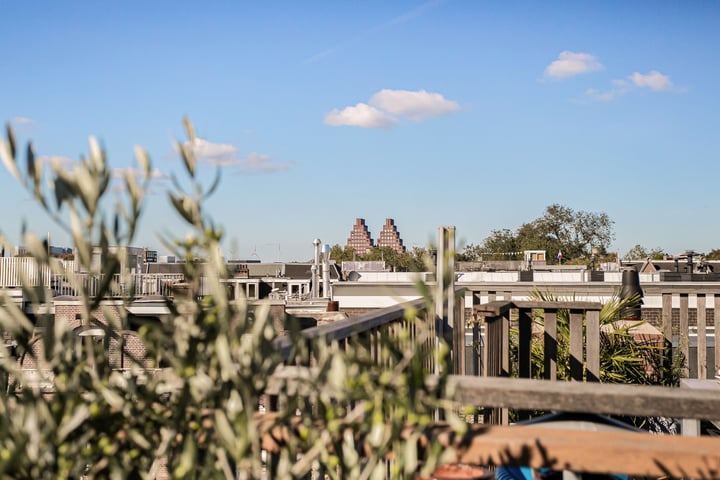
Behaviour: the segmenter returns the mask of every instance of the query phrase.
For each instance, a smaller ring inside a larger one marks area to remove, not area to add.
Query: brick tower
[[[377,240],[377,247],[390,247],[398,253],[405,253],[406,249],[401,238],[400,237],[396,226],[393,219],[387,218]]]
[[[373,248],[373,242],[369,231],[364,219],[360,218],[356,218],[356,222],[351,231],[345,248],[351,247],[357,254],[364,254]]]

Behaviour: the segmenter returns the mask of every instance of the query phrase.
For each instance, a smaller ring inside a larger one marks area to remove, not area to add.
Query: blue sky
[[[547,204],[560,203],[577,210],[607,213],[615,222],[614,249],[623,253],[636,244],[672,252],[720,248],[720,224],[717,220],[720,126],[720,4],[716,2],[508,2],[444,1],[292,2],[5,2],[0,24],[0,120],[12,123],[22,141],[32,139],[40,155],[76,159],[87,150],[87,136],[94,135],[105,144],[113,168],[133,167],[133,145],[145,146],[159,171],[148,198],[137,246],[160,247],[157,232],[185,235],[181,223],[172,219],[165,193],[168,174],[183,172],[171,140],[183,138],[182,119],[186,114],[196,125],[203,175],[209,182],[215,167],[224,170],[220,189],[209,203],[214,219],[227,230],[226,255],[275,261],[306,260],[312,256],[312,239],[344,244],[356,217],[365,218],[375,238],[387,217],[394,218],[407,247],[427,245],[440,225],[456,225],[459,240],[478,244],[494,229],[515,228],[542,215]],[[63,232],[48,221],[6,172],[0,173],[0,200],[4,206],[0,230],[17,242],[23,217],[35,232],[50,231],[55,245],[63,242]]]

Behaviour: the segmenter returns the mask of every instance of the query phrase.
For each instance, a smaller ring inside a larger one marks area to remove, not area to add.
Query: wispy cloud
[[[56,164],[61,166],[68,167],[76,163],[76,161],[68,157],[62,156],[40,155],[35,157],[40,161],[46,164]]]
[[[545,78],[561,79],[591,72],[603,70],[605,67],[598,61],[596,57],[588,53],[578,52],[564,51],[559,54],[558,58],[545,68]]]
[[[127,173],[139,179],[143,179],[145,176],[144,172],[134,167],[118,167],[113,169],[112,177],[115,179],[123,179]],[[154,168],[149,175],[150,180],[163,180],[170,179],[170,175],[163,172],[158,168]]]
[[[259,154],[255,152],[250,152],[244,159],[240,159],[239,166],[240,168],[238,173],[245,175],[280,172],[288,169],[288,164],[279,164],[274,161],[271,156],[264,154]]]
[[[416,121],[421,121],[431,117],[440,116],[456,111],[460,108],[457,102],[446,99],[443,95],[422,90],[416,91],[384,89],[372,95],[368,103],[361,103],[341,109],[334,109],[325,116],[324,123],[333,126],[355,126],[364,128],[387,129],[392,128],[397,125],[402,118],[406,118]]]
[[[673,90],[674,86],[669,77],[655,70],[653,70],[645,75],[635,71],[629,78],[637,87],[644,88],[648,88],[655,92],[668,91]]]
[[[335,108],[325,116],[324,123],[331,126],[355,126],[364,128],[387,129],[396,126],[397,120],[386,113],[376,108],[364,103],[359,103],[354,106],[348,106],[341,110]]]
[[[193,145],[193,150],[198,160],[204,163],[220,168],[231,168],[235,169],[237,173],[245,175],[260,174],[267,174],[285,171],[289,168],[289,163],[279,163],[269,155],[251,152],[245,157],[241,156],[237,147],[231,144],[214,143],[202,138],[196,138]]]
[[[594,88],[588,88],[585,93],[587,97],[595,101],[608,102],[616,99],[631,90],[631,87],[626,80],[612,80],[613,87],[608,90],[598,90]]]
[[[16,116],[11,119],[11,123],[18,125],[25,125],[34,123],[35,122],[31,119],[27,117],[20,116]]]
[[[603,91],[592,88],[588,88],[585,93],[587,97],[593,100],[605,102],[614,100],[621,96],[638,89],[647,88],[655,92],[680,91],[673,83],[668,76],[654,70],[646,74],[635,72],[629,76],[627,80],[623,79],[619,79],[613,80],[613,88]]]
[[[369,36],[391,27],[400,25],[415,19],[442,4],[446,0],[431,0],[423,3],[418,6],[403,13],[383,23],[373,26],[346,40],[338,42],[333,46],[311,56],[305,61],[308,63],[316,63],[326,58],[351,45],[359,42]]]

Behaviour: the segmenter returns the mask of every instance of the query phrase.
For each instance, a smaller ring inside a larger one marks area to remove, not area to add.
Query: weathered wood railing
[[[434,314],[428,311],[424,300],[420,299],[406,304],[391,306],[354,317],[328,323],[311,328],[302,330],[300,334],[307,343],[320,339],[330,342],[338,342],[342,348],[346,348],[352,345],[359,345],[367,349],[370,356],[376,362],[382,361],[382,349],[381,338],[383,334],[394,335],[396,327],[409,330],[410,334],[409,342],[417,341],[417,330],[411,321],[405,317],[405,313],[408,308],[413,309],[417,312],[417,318],[423,321],[426,331],[424,342],[420,347],[427,349],[434,349],[436,343]],[[275,345],[286,363],[293,364],[298,360],[291,357],[293,349],[292,341],[289,335],[276,339]],[[429,355],[429,362],[426,366],[430,372],[434,370],[433,357]],[[463,313],[458,306],[458,315]]]
[[[424,431],[420,443],[433,440],[455,451],[446,461],[487,465],[524,466],[606,474],[625,474],[634,476],[716,478],[720,475],[720,437],[684,437],[628,431],[574,431],[549,425],[525,426],[502,426],[472,425],[464,435],[458,435],[443,423],[437,423]],[[712,418],[720,413],[720,396],[709,391],[652,386],[590,383],[492,377],[451,376],[447,384],[448,399],[461,405],[585,413],[684,418]],[[298,367],[281,367],[271,379],[267,393],[279,392],[281,388],[301,392],[313,382],[317,372],[310,368]],[[258,417],[265,447],[271,451],[288,436],[280,429],[270,430],[271,418]],[[427,381],[432,385],[436,377],[430,376]]]
[[[517,311],[518,339],[518,361],[517,370],[519,378],[531,378],[531,349],[533,330],[533,324],[542,328],[544,352],[544,378],[550,380],[557,379],[558,364],[558,311],[569,310],[570,360],[569,372],[571,380],[582,381],[599,381],[599,350],[600,332],[599,315],[602,305],[596,302],[542,301],[518,301],[512,302],[502,300],[474,306],[474,313],[486,323],[486,332],[483,375],[506,377],[511,374],[510,355],[510,316],[512,311]],[[533,318],[533,310],[542,310],[543,322],[536,322]]]
[[[708,391],[663,387],[608,384],[599,384],[599,302],[510,302],[503,301],[477,306],[474,310],[487,321],[484,376],[450,375],[446,398],[461,406],[471,406],[494,410],[507,409],[574,412],[586,414],[604,414],[669,417],[679,419],[712,419],[720,415],[720,396]],[[458,436],[441,422],[423,431],[424,438],[454,449],[455,455],[448,459],[455,462],[502,465],[523,465],[581,472],[616,473],[640,476],[686,476],[711,478],[720,475],[720,438],[693,438],[622,431],[598,432],[557,430],[551,426],[505,426],[471,425],[466,434]],[[373,340],[381,329],[404,322],[405,305],[398,305],[350,319],[332,323],[304,331],[303,335],[308,341],[322,337],[341,342],[370,342],[371,348],[380,348]],[[511,372],[509,349],[510,312],[517,312],[521,364],[516,368],[526,377],[530,376],[530,342],[533,334],[531,311],[543,308],[545,326],[542,333],[546,348],[545,380],[502,378]],[[312,368],[292,366],[290,338],[280,338],[276,342],[288,365],[280,368],[272,378],[266,393],[273,395],[282,391],[295,390],[299,393],[314,381],[316,372]],[[557,312],[568,309],[570,322],[571,377],[576,381],[564,382],[554,381],[557,373]],[[287,437],[275,430],[263,430],[262,424],[271,423],[272,412],[258,420],[265,437],[263,443],[270,452]],[[410,305],[429,319],[421,300]],[[464,347],[464,342],[456,346],[456,351]],[[428,380],[431,384],[437,378],[432,376]]]
[[[720,356],[717,350],[720,338],[718,330],[718,321],[720,314],[720,285],[716,286],[694,286],[678,293],[678,289],[662,291],[662,308],[661,312],[662,330],[667,344],[672,345],[675,337],[678,341],[676,345],[682,358],[686,360],[682,373],[682,377],[690,377],[690,321],[691,303],[695,304],[697,336],[697,352],[696,363],[693,367],[694,377],[701,379],[710,378],[720,370]],[[714,361],[709,364],[707,356],[708,339],[710,338],[714,347]],[[711,308],[713,312],[714,328],[712,332],[708,329],[708,312]],[[674,329],[673,322],[673,311],[677,311],[679,323]]]
[[[488,377],[509,377],[514,370],[520,378],[531,378],[531,363],[533,332],[533,324],[542,329],[544,370],[544,379],[555,380],[558,374],[558,311],[567,310],[569,317],[569,377],[575,381],[598,381],[600,377],[600,363],[599,356],[600,334],[599,315],[602,304],[593,302],[543,301],[510,301],[502,300],[474,306],[475,316],[485,322],[485,332],[482,375]],[[511,366],[511,342],[510,333],[511,315],[514,311],[517,316],[518,341],[517,348],[517,366]],[[494,424],[507,424],[509,420],[507,408],[486,411],[485,421]],[[543,322],[536,322],[532,315],[542,309]],[[473,323],[473,337],[477,338],[478,321]]]

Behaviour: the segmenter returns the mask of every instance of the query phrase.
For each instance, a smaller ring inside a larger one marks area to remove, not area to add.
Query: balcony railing
[[[571,413],[586,419],[596,415],[617,415],[682,419],[714,419],[720,417],[720,395],[713,391],[666,387],[599,383],[599,316],[601,304],[592,302],[517,302],[502,301],[476,306],[475,312],[485,318],[486,329],[484,354],[477,358],[483,376],[451,375],[448,380],[447,398],[459,406],[471,406],[494,412],[505,412],[510,409]],[[487,465],[523,466],[580,472],[627,474],[632,476],[716,478],[720,475],[720,439],[715,437],[691,437],[672,435],[655,435],[638,431],[571,431],[560,429],[549,424],[528,426],[496,426],[485,424],[470,425],[466,434],[457,436],[443,423],[436,423],[422,432],[425,440],[434,440],[453,451],[449,461]],[[381,330],[402,322],[406,306],[399,305],[302,332],[307,340],[324,337],[341,342],[369,342]],[[267,391],[270,396],[283,389],[295,389],[299,392],[316,378],[317,373],[311,366],[293,366],[289,339],[279,339],[276,344],[287,360],[287,365],[276,372]],[[543,309],[544,327],[541,333],[545,350],[545,380],[508,377],[512,369],[523,377],[530,377],[529,352],[532,332],[530,314],[537,309]],[[557,363],[557,312],[564,309],[569,311],[571,377],[574,381],[556,381]],[[288,436],[280,430],[263,430],[262,425],[271,423],[272,412],[257,418],[270,452]],[[509,340],[510,321],[517,321],[519,342],[518,351],[519,364],[514,368],[510,365]],[[453,336],[453,357],[458,358],[465,345]],[[489,420],[507,423],[507,413]],[[462,372],[454,360],[452,370]],[[421,302],[413,302],[412,308],[422,307]],[[427,382],[435,382],[437,377],[431,375]],[[395,454],[388,452],[389,460]]]

